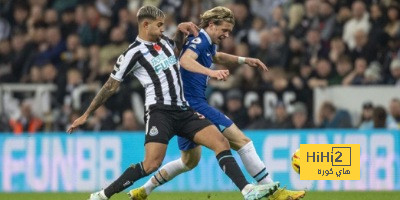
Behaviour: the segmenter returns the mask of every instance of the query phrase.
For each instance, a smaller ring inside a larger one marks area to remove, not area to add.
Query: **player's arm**
[[[198,54],[192,50],[190,49],[186,49],[180,59],[180,65],[185,69],[192,72],[197,73],[203,74],[219,80],[226,80],[227,76],[229,76],[229,71],[227,70],[213,70],[206,67],[205,67],[196,61],[197,57],[198,59]]]
[[[260,61],[259,59],[247,57],[242,57],[229,54],[221,52],[217,52],[213,57],[213,62],[217,64],[220,64],[226,66],[237,66],[241,64],[247,64],[251,67],[257,67],[262,69],[268,71],[268,69],[265,65],[265,64]]]
[[[185,36],[192,34],[197,37],[199,28],[193,23],[191,22],[185,22],[178,24],[177,30],[174,36],[173,40],[175,44],[175,54],[178,55],[179,55],[179,53],[182,49],[185,40]]]
[[[104,103],[105,103],[107,99],[115,93],[119,87],[120,83],[120,81],[116,80],[115,79],[110,77],[106,83],[105,83],[92,101],[90,105],[87,109],[84,114],[74,121],[72,125],[68,128],[67,133],[72,133],[76,128],[85,123],[88,117],[99,107]]]

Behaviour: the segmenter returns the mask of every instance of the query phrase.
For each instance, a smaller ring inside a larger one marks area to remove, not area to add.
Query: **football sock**
[[[221,168],[225,173],[234,183],[239,189],[241,192],[243,189],[248,183],[239,167],[237,163],[233,157],[231,152],[230,150],[227,150],[220,152],[216,157]]]
[[[160,185],[164,184],[166,182],[171,180],[178,175],[182,173],[191,170],[182,162],[181,158],[178,159],[170,162],[163,166],[159,171],[155,173],[155,175],[146,182],[143,186],[146,190],[146,194],[149,195],[154,189]]]
[[[137,180],[147,175],[143,168],[142,163],[136,163],[138,164],[132,165],[125,170],[123,174],[106,188],[104,189],[104,193],[107,198],[109,198],[113,195],[120,192],[129,187]]]
[[[270,177],[268,172],[267,172],[265,164],[262,162],[256,151],[252,141],[251,141],[245,145],[237,151],[240,156],[243,163],[247,171],[258,183],[265,184],[272,183],[273,181]]]

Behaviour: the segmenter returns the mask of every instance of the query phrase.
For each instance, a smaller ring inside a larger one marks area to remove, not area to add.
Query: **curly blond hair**
[[[200,28],[206,28],[209,24],[211,22],[217,25],[219,25],[224,21],[232,24],[235,25],[235,21],[233,12],[228,8],[220,6],[216,7],[206,11],[201,15],[200,16]]]

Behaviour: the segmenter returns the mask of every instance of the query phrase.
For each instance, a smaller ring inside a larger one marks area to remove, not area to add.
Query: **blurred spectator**
[[[393,59],[390,66],[391,76],[387,81],[388,84],[397,85],[395,86],[400,86],[400,59]]]
[[[345,23],[351,18],[351,11],[347,6],[344,6],[340,7],[338,12],[336,16],[333,28],[333,33],[331,34],[335,37],[342,37],[343,35]]]
[[[287,19],[286,19],[284,14],[285,14],[282,6],[277,6],[273,9],[272,16],[272,21],[270,23],[269,27],[278,27],[284,30],[287,28],[287,23],[288,25]]]
[[[295,3],[290,6],[288,14],[289,21],[288,28],[290,32],[291,33],[292,33],[294,37],[299,38],[303,37],[301,32],[297,32],[297,27],[299,26],[304,15],[304,8],[302,4],[298,3]]]
[[[232,11],[235,13],[235,25],[233,31],[233,35],[236,36],[236,35],[239,31],[244,29],[248,29],[251,27],[253,18],[252,14],[249,12],[249,8],[248,5],[246,5],[245,1],[237,1],[239,2],[235,3]]]
[[[321,33],[321,39],[324,41],[329,41],[333,33],[333,31],[335,23],[335,19],[336,15],[335,14],[332,6],[330,2],[328,1],[322,1],[320,2],[319,11],[319,26]]]
[[[138,122],[133,111],[129,109],[130,110],[125,110],[122,114],[122,124],[116,128],[118,129],[116,130],[125,131],[134,131],[143,129],[143,128]]]
[[[290,128],[290,122],[289,117],[287,112],[286,107],[282,101],[280,101],[275,105],[274,114],[274,115],[272,123],[271,128],[276,129],[286,129]]]
[[[329,59],[334,63],[338,62],[340,57],[343,56],[348,53],[346,45],[343,40],[339,37],[336,37],[331,40],[330,44]]]
[[[23,71],[27,64],[27,61],[29,57],[29,52],[30,54],[29,48],[27,48],[27,43],[26,38],[27,36],[25,32],[15,32],[12,36],[11,40],[12,52],[12,66],[13,76],[15,81],[19,81],[20,80],[23,73]]]
[[[368,85],[380,84],[382,82],[381,71],[381,67],[379,63],[375,61],[371,63],[365,71],[364,76],[365,77],[364,82],[363,84]]]
[[[15,81],[15,77],[13,76],[12,61],[11,46],[9,41],[7,40],[0,40],[0,83],[3,82],[11,82]]]
[[[248,129],[265,129],[271,127],[271,121],[267,120],[263,115],[263,110],[259,101],[253,101],[249,107],[247,111],[248,116],[250,124],[245,128]]]
[[[0,30],[3,30],[1,31],[0,32],[0,41],[1,41],[8,38],[11,32],[11,27],[7,20],[2,18],[0,15]]]
[[[369,41],[367,33],[362,30],[361,30],[354,32],[354,47],[351,51],[351,56],[353,60],[354,60],[361,57],[366,58],[368,62],[375,60],[376,56],[376,50],[372,43],[367,42]]]
[[[125,33],[122,28],[118,27],[116,27],[112,29],[110,36],[110,43],[100,49],[100,66],[99,73],[102,74],[108,74],[109,76],[109,60],[119,56],[129,45],[129,43],[125,41],[124,42],[125,37]]]
[[[9,125],[12,131],[15,135],[19,135],[23,133],[24,132],[28,132],[29,134],[33,134],[37,132],[42,130],[43,126],[43,121],[32,113],[31,106],[32,108],[32,102],[28,100],[24,100],[21,105],[20,110],[20,116],[16,119],[10,119],[9,121]]]
[[[78,26],[76,22],[75,21],[75,9],[73,8],[66,8],[61,14],[61,23],[60,28],[62,35],[63,38],[67,38],[70,34],[76,34]]]
[[[294,109],[293,114],[292,112],[291,119],[290,128],[295,129],[299,129],[314,128],[314,126],[310,120],[308,118],[308,113],[307,108],[305,104],[301,102],[298,102],[293,105]]]
[[[377,128],[381,129],[384,128],[388,129],[392,129],[396,130],[400,128],[398,126],[396,123],[390,115],[387,115],[387,113],[384,107],[380,106],[378,106],[373,109],[373,111],[372,122],[362,127],[362,129],[372,129]]]
[[[288,60],[286,63],[285,70],[289,72],[299,72],[299,66],[300,66],[304,56],[305,50],[303,43],[300,39],[293,36],[289,38],[289,45],[288,56]]]
[[[98,12],[94,6],[87,6],[86,9],[83,7],[77,7],[75,15],[76,16],[76,20],[79,26],[78,29],[78,33],[81,39],[81,41],[84,46],[88,46],[94,44],[99,44],[101,39],[101,35],[98,26],[99,26],[100,16]]]
[[[315,66],[317,61],[318,61],[318,58],[324,58],[328,57],[328,49],[323,47],[321,42],[320,33],[317,29],[311,29],[311,30],[307,32],[306,41],[306,52],[305,59],[306,59],[310,62],[311,66]]]
[[[343,85],[361,85],[365,83],[365,72],[367,68],[367,63],[366,59],[362,58],[357,58],[355,61],[355,65],[354,70],[347,75],[343,80]]]
[[[400,128],[400,100],[399,98],[395,98],[391,100],[389,107],[390,114],[393,119],[394,119],[395,123],[397,123],[399,130]]]
[[[50,26],[54,26],[58,24],[59,20],[58,18],[58,14],[56,10],[54,9],[47,9],[44,14],[44,20],[46,24]]]
[[[400,14],[399,7],[395,5],[391,5],[393,6],[389,6],[387,13],[388,22],[385,27],[384,29],[387,34],[391,37],[397,38],[395,37],[400,37]]]
[[[374,108],[372,103],[370,102],[365,102],[362,107],[360,123],[359,128],[362,129],[366,129],[371,126],[373,119],[373,112]]]
[[[350,115],[346,110],[338,109],[330,102],[327,101],[322,104],[319,111],[319,127],[322,128],[352,128],[351,119]]]
[[[115,129],[116,127],[116,125],[114,121],[113,122],[113,117],[111,111],[107,109],[104,105],[102,105],[95,111],[93,116],[88,120],[87,126],[87,130],[94,131],[110,131]]]
[[[249,65],[241,65],[236,73],[241,76],[238,77],[239,84],[239,88],[243,91],[245,91],[254,90],[252,91],[258,90],[260,81],[260,77],[257,72],[259,70],[254,68],[247,66]]]
[[[245,128],[248,123],[248,119],[247,114],[242,102],[243,95],[242,94],[239,90],[235,89],[228,91],[226,95],[226,115],[241,129]]]
[[[280,67],[282,68],[286,66],[287,56],[288,58],[288,52],[289,50],[287,45],[286,44],[286,39],[284,34],[281,28],[277,27],[275,27],[271,29],[269,38],[268,49],[267,53],[264,56],[264,60],[267,65],[276,67]]]
[[[343,39],[347,44],[351,51],[355,48],[355,33],[359,31],[363,31],[364,33],[368,34],[371,26],[369,22],[369,15],[366,9],[366,4],[362,1],[358,0],[353,2],[352,7],[352,18],[348,21],[346,23],[344,27],[343,38]]]
[[[319,59],[317,62],[315,70],[311,76],[308,82],[308,87],[312,89],[319,87],[326,87],[330,84],[330,80],[332,76],[332,68],[331,64],[328,60],[324,59]]]
[[[12,24],[12,30],[13,30],[17,29],[26,31],[27,29],[26,22],[28,18],[29,13],[29,9],[25,2],[20,1],[14,6],[13,11],[13,18],[10,24]]]
[[[344,56],[339,57],[336,63],[336,72],[334,76],[330,79],[330,84],[333,85],[342,85],[343,83],[344,78],[353,70],[352,62],[350,58],[348,56],[342,55]]]
[[[319,30],[319,20],[318,15],[319,13],[320,1],[316,0],[306,0],[305,3],[305,14],[302,19],[300,23],[298,25],[294,30],[294,32],[295,36],[300,37],[304,37],[309,30]]]
[[[66,50],[66,46],[65,42],[61,37],[60,29],[56,26],[53,26],[46,29],[46,43],[39,47],[39,52],[40,52],[37,56],[35,60],[35,63],[40,65],[45,63],[49,61],[53,64],[58,67],[60,67],[61,63],[61,56],[62,52]]]

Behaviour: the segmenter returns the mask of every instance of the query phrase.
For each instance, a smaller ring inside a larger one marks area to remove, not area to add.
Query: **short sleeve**
[[[119,56],[115,65],[113,71],[110,76],[114,79],[119,81],[123,81],[126,76],[130,73],[134,71],[139,65],[137,63],[139,58],[141,54],[140,50],[137,50],[131,49]]]
[[[206,46],[205,47],[204,42],[209,42],[207,41],[203,41],[201,37],[192,37],[194,38],[189,38],[187,46],[187,49],[192,49],[190,50],[194,51],[199,57],[202,51],[203,52],[205,50]]]

